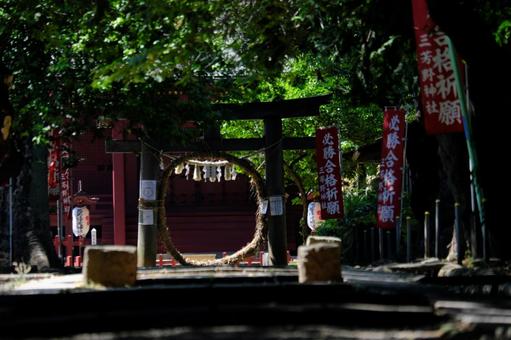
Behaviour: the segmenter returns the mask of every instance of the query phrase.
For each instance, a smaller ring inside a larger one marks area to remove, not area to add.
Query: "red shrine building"
[[[252,194],[248,177],[242,174],[236,175],[236,180],[215,182],[195,181],[191,178],[186,179],[184,174],[178,175],[173,174],[169,183],[166,205],[167,217],[167,225],[176,248],[185,253],[216,253],[236,251],[252,240],[255,228],[255,220],[256,204]],[[77,166],[71,169],[69,178],[70,194],[77,193],[79,180],[83,189],[89,196],[98,198],[97,203],[90,210],[90,227],[97,230],[98,244],[137,245],[139,182],[139,157],[133,153],[113,154],[105,153],[105,139],[93,138],[92,134],[88,132],[72,143],[71,147],[80,161]],[[301,206],[292,206],[287,202],[287,244],[291,254],[295,252],[299,229],[299,222],[302,211]],[[57,215],[54,208],[49,218],[53,234],[57,235]],[[64,229],[63,234],[72,235],[71,218],[63,217]],[[107,129],[104,135],[111,135],[112,131]],[[86,238],[90,240],[90,231]]]
[[[248,177],[239,174],[234,181],[215,181],[208,165],[209,181],[188,179],[183,175],[173,174],[169,181],[166,200],[167,224],[174,244],[180,252],[191,253],[232,252],[240,249],[254,238],[256,205],[252,195]],[[82,136],[70,147],[81,161],[69,173],[65,172],[66,184],[61,186],[67,197],[77,192],[79,180],[82,184],[82,189],[90,195],[99,198],[90,212],[90,224],[96,231],[99,244],[137,244],[138,230],[138,210],[140,163],[135,153],[124,153],[127,149],[111,149],[113,153],[105,153],[105,139],[93,138],[91,133]],[[320,106],[330,102],[331,94],[314,97],[293,99],[273,102],[259,102],[240,104],[219,104],[215,107],[221,114],[220,120],[264,120],[264,138],[221,139],[220,134],[208,136],[208,150],[264,150],[266,171],[269,175],[266,183],[268,195],[280,198],[275,202],[280,202],[286,194],[284,186],[280,179],[282,175],[282,150],[315,149],[315,137],[287,137],[282,135],[282,119],[319,115]],[[300,228],[299,223],[302,212],[302,206],[291,206],[289,198],[285,203],[285,217],[277,213],[267,218],[273,226],[286,225],[285,236],[282,228],[274,228],[273,250],[277,249],[276,263],[286,263],[284,247],[291,252],[295,253]],[[122,123],[118,121],[111,130],[105,130],[105,135],[124,145]],[[71,222],[64,217],[64,235],[72,234]],[[58,230],[56,213],[51,218],[53,227]],[[69,204],[64,199],[64,211],[70,209]],[[274,203],[282,208],[281,203]]]

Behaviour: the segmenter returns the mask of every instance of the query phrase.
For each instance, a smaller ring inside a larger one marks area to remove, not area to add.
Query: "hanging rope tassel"
[[[182,162],[181,164],[179,164],[175,167],[174,171],[176,175],[180,175],[182,172],[184,168],[184,166]]]
[[[195,181],[200,181],[202,179],[201,175],[200,166],[196,165],[195,165],[193,177],[194,182]]]
[[[218,182],[220,182],[222,177],[222,168],[221,166],[217,166],[216,169],[216,177]]]
[[[237,174],[236,170],[235,169],[234,165],[231,165],[231,178],[232,180],[236,180]]]
[[[216,167],[208,164],[209,165],[204,166],[204,180],[206,181],[208,178],[210,182],[215,182],[216,180]]]
[[[187,180],[189,179],[190,169],[190,167],[188,163],[187,163],[184,168],[185,170],[185,176]]]
[[[224,177],[225,181],[231,181],[232,179],[232,169],[233,165],[229,163],[230,164],[225,165],[224,173]]]

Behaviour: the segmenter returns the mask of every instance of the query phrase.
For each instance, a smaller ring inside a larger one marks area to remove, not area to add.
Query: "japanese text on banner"
[[[52,138],[52,146],[49,153],[48,166],[48,186],[49,198],[52,200],[61,200],[65,219],[69,219],[71,216],[71,201],[70,168],[62,166],[65,160],[69,158],[69,154],[70,144],[62,140],[57,131],[54,131]]]
[[[421,99],[426,133],[434,134],[463,131],[463,127],[460,102],[457,94],[455,77],[449,54],[449,47],[447,41],[447,37],[432,20],[429,15],[426,0],[412,0],[415,26],[417,58],[419,73],[419,82],[421,90]]]
[[[393,228],[395,224],[396,218],[400,212],[400,198],[402,182],[402,173],[404,141],[405,119],[405,115],[403,110],[391,109],[386,109],[384,113],[384,120],[382,146],[382,151],[380,169],[380,180],[378,190],[378,206],[377,210],[378,224],[378,228]]]
[[[343,199],[342,195],[340,154],[337,128],[333,127],[332,128],[320,129],[316,130],[316,157],[318,172],[319,187],[321,210],[321,219],[339,218],[343,218]]]

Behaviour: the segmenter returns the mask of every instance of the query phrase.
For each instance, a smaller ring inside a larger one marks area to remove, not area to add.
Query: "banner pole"
[[[400,203],[400,208],[399,221],[396,225],[396,250],[398,256],[400,252],[400,245],[401,231],[403,223],[404,196],[406,188],[405,184],[405,180],[407,164],[406,151],[407,153],[408,131],[408,122],[406,119],[406,113],[405,115],[405,134],[403,142],[403,152],[402,159],[403,157],[402,172],[401,176],[402,178],[401,184]]]
[[[9,264],[10,266],[13,262],[13,232],[14,228],[13,209],[13,179],[14,178],[10,177],[8,186],[9,188],[8,192],[8,196],[9,226]]]
[[[482,251],[484,260],[488,260],[488,255],[486,247],[487,241],[487,235],[484,205],[484,195],[478,179],[478,165],[477,154],[472,137],[471,122],[466,103],[465,93],[462,87],[460,73],[457,61],[458,59],[451,39],[446,35],[446,37],[449,49],[449,54],[453,71],[455,76],[455,84],[460,104],[465,137],[469,159],[469,171],[473,180],[473,184],[476,196],[477,203],[482,234]]]
[[[470,240],[472,256],[476,258],[480,257],[480,252],[478,248],[478,242],[476,215],[476,201],[474,185],[473,177],[473,173],[470,173],[470,191],[471,213],[470,220]],[[470,93],[469,84],[469,69],[468,65],[465,65],[464,70],[464,78],[465,98],[466,98],[465,102],[467,109],[468,114],[468,118],[471,119]]]

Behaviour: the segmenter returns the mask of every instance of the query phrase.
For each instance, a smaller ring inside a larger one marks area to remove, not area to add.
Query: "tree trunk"
[[[470,225],[471,217],[470,194],[470,180],[468,168],[468,159],[467,150],[463,134],[456,133],[441,135],[436,136],[438,147],[438,154],[441,166],[440,171],[440,176],[441,182],[439,198],[441,203],[440,208],[440,215],[443,226],[440,239],[443,240],[440,254],[440,258],[445,256],[446,244],[450,240],[450,255],[455,254],[456,249],[455,244],[452,240],[455,240],[454,215],[454,203],[459,203],[461,208],[462,244],[461,248],[462,252],[461,256],[464,257],[467,246],[470,241]]]
[[[14,260],[18,262],[24,262],[36,267],[38,271],[46,270],[52,267],[58,267],[59,263],[52,244],[49,226],[46,159],[47,150],[41,146],[33,146],[28,139],[24,141],[25,150],[24,161],[21,171],[16,180],[14,195],[14,224],[15,228],[14,233]]]
[[[435,200],[440,198],[439,257],[447,257],[447,246],[451,241],[454,230],[454,203],[457,202],[461,204],[465,239],[469,240],[467,231],[470,224],[470,191],[467,153],[462,134],[450,134],[430,136],[426,135],[422,123],[411,123],[409,127],[409,138],[407,150],[407,158],[410,167],[412,184],[411,201],[412,210],[418,221],[420,232],[417,232],[420,240],[424,221],[424,212],[429,210],[430,216],[434,216]]]
[[[9,238],[9,227],[8,204],[8,193],[9,189],[7,185],[3,186],[0,186],[0,273],[4,272],[10,267],[9,250],[10,245]]]
[[[10,127],[15,114],[9,99],[8,89],[12,78],[11,73],[0,62],[0,126],[2,130],[0,137],[0,185],[10,177],[16,176],[13,199],[13,239],[13,260],[17,262],[24,262],[36,267],[39,271],[52,267],[58,266],[59,262],[52,245],[49,224],[47,170],[47,149],[43,146],[33,146],[29,138],[21,141],[22,149],[21,154],[14,146],[13,141],[10,137]],[[7,190],[3,189],[0,193],[0,267],[4,266],[10,267],[9,258],[10,247],[9,234],[9,225],[6,200]],[[11,120],[4,120],[8,116]]]

